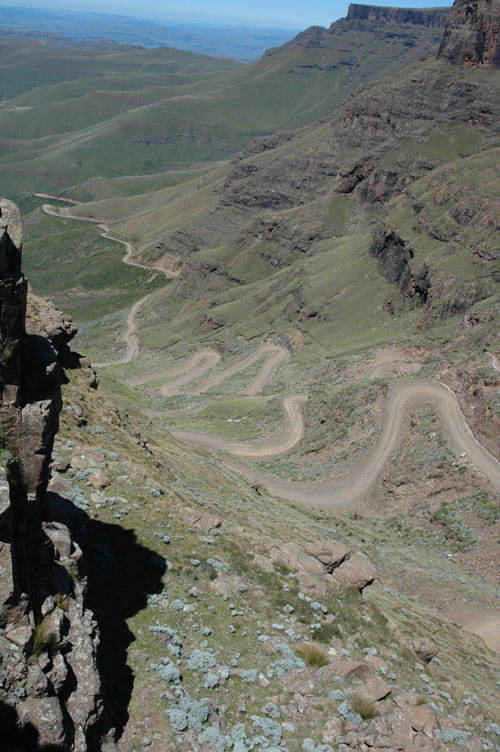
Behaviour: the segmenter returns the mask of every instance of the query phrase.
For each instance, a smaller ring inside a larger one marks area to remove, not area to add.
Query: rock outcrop
[[[358,4],[350,4],[348,9],[347,20],[356,21],[367,21],[369,22],[380,21],[391,24],[409,24],[436,27],[443,26],[446,22],[447,17],[449,12],[447,8],[423,9],[417,9],[399,8]]]
[[[443,39],[439,50],[438,57],[462,68],[470,68],[476,66],[483,66],[495,68],[500,68],[500,0],[456,0],[452,11],[447,22]]]
[[[97,665],[98,629],[92,613],[86,606],[86,582],[81,550],[68,527],[51,516],[46,497],[53,443],[60,422],[62,369],[55,344],[64,350],[76,327],[66,318],[59,324],[56,317],[49,317],[48,326],[53,335],[52,341],[40,334],[32,322],[30,332],[26,332],[27,282],[21,270],[22,231],[19,211],[12,202],[0,198],[0,431],[2,462],[0,493],[0,699],[1,747],[11,750],[48,748],[64,752],[102,749],[99,740],[111,727],[104,721],[101,682]]]
[[[428,270],[426,264],[415,259],[412,249],[406,241],[401,238],[397,232],[380,226],[375,233],[371,249],[371,253],[378,261],[381,273],[392,283],[398,283],[404,299],[411,302],[417,301],[421,304],[426,303],[431,285],[428,276]]]

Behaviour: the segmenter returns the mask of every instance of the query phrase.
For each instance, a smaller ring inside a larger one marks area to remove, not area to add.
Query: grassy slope
[[[423,703],[434,687],[432,700],[438,717],[471,732],[474,739],[480,733],[475,718],[478,710],[463,703],[469,693],[475,695],[487,720],[496,718],[490,672],[496,660],[480,641],[455,626],[443,623],[436,614],[415,602],[415,571],[419,571],[419,587],[438,603],[442,586],[459,589],[464,598],[485,585],[442,558],[439,542],[423,538],[417,527],[401,522],[391,527],[378,520],[349,520],[312,512],[267,496],[265,489],[253,490],[236,474],[215,465],[209,456],[181,445],[162,430],[145,424],[133,394],[105,379],[104,389],[115,393],[116,402],[87,390],[77,374],[65,394],[66,403],[75,403],[83,411],[88,427],[78,429],[66,412],[56,446],[60,457],[69,457],[75,446],[85,445],[104,452],[111,486],[104,492],[94,493],[81,475],[66,478],[72,496],[84,498],[87,511],[94,519],[95,548],[105,539],[106,549],[123,562],[118,569],[112,556],[103,571],[97,559],[89,581],[94,604],[99,607],[109,679],[116,682],[129,644],[127,662],[135,676],[129,700],[126,680],[110,693],[115,712],[123,712],[122,702],[128,702],[130,735],[145,723],[148,733],[159,733],[163,744],[181,744],[183,737],[173,730],[163,712],[175,702],[167,684],[152,673],[154,664],[171,655],[162,639],[149,630],[157,623],[178,631],[184,644],[180,659],[172,658],[184,674],[183,688],[195,697],[210,697],[217,706],[223,705],[226,730],[261,710],[272,697],[279,707],[278,722],[294,720],[295,730],[285,732],[286,745],[295,752],[307,737],[319,743],[325,722],[337,716],[341,697],[332,702],[322,687],[312,693],[315,710],[313,717],[293,715],[290,692],[283,681],[271,676],[270,685],[248,683],[234,676],[215,690],[202,687],[207,675],[188,667],[188,657],[194,649],[215,650],[218,663],[226,666],[237,653],[236,663],[239,670],[264,671],[279,656],[264,650],[259,632],[294,648],[299,635],[309,639],[320,623],[319,640],[325,647],[333,636],[337,647],[347,649],[351,659],[364,661],[370,648],[390,667],[393,696],[405,691],[417,691]],[[263,570],[254,555],[268,556],[271,547],[299,538],[303,542],[320,539],[340,539],[356,549],[362,548],[378,565],[382,581],[363,597],[332,584],[312,597],[333,613],[333,623],[299,599],[294,569],[278,566],[270,573]],[[225,561],[231,574],[249,578],[250,589],[225,601],[212,590],[215,573],[206,559]],[[220,535],[206,536],[185,520],[183,506],[215,513],[224,520]],[[433,638],[440,648],[439,662],[422,668],[406,645],[415,636]],[[168,572],[158,581],[149,567],[153,557],[169,559]],[[129,432],[142,424],[148,435],[149,450],[139,447]],[[348,679],[334,683],[341,694],[354,690],[359,681]],[[175,611],[177,600],[193,605],[191,611]],[[378,705],[383,715],[391,710],[391,698]],[[297,635],[295,639],[282,632],[281,623]],[[153,496],[150,489],[164,488],[164,496]],[[294,604],[291,616],[282,611],[285,604]],[[243,720],[238,710],[243,700],[247,708]],[[196,581],[196,597],[186,597]],[[164,590],[146,601],[145,594]],[[463,661],[469,666],[464,682]],[[431,573],[439,571],[439,582]]]
[[[402,27],[400,36],[386,37],[376,28],[368,33],[340,25],[335,33],[315,28],[251,65],[242,67],[230,61],[199,56],[164,48],[149,50],[131,47],[114,49],[104,46],[102,54],[76,47],[68,49],[52,48],[34,42],[0,42],[0,66],[2,70],[0,121],[0,167],[15,197],[32,187],[45,191],[63,189],[99,175],[106,177],[152,173],[175,167],[187,167],[196,162],[217,160],[243,148],[251,139],[275,129],[308,122],[335,109],[360,83],[391,74],[403,60],[410,63],[438,43],[436,30]]]

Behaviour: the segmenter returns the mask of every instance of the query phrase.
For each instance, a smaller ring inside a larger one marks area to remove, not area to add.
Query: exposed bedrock
[[[350,4],[348,9],[347,20],[366,21],[382,21],[386,23],[409,24],[437,27],[444,25],[449,11],[447,8],[423,9],[413,9],[389,7],[358,4]]]
[[[417,301],[422,304],[426,303],[431,285],[428,276],[428,269],[426,264],[414,258],[413,251],[407,242],[401,238],[397,232],[381,226],[375,234],[371,248],[371,254],[377,258],[381,272],[390,282],[398,284],[405,299],[411,301]]]
[[[500,0],[456,0],[448,19],[438,57],[460,67],[467,68],[478,66],[485,66],[495,68],[500,68]]]

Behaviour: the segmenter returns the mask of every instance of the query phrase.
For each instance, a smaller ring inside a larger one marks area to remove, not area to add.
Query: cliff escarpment
[[[456,0],[448,20],[438,57],[454,65],[464,68],[470,68],[475,66],[500,67],[500,0]]]
[[[367,21],[369,22],[380,21],[391,24],[409,24],[426,26],[431,27],[439,27],[444,25],[449,12],[447,8],[423,9],[396,8],[392,7],[377,6],[360,4],[350,4],[348,10],[347,21]]]

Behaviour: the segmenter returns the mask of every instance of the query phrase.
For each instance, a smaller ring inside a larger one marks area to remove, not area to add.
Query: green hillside
[[[338,21],[329,31],[315,26],[283,46],[269,51],[260,61],[243,66],[227,59],[205,57],[167,48],[148,49],[103,44],[94,51],[84,47],[53,48],[33,41],[0,40],[0,168],[17,199],[30,189],[61,192],[98,175],[106,178],[147,174],[223,159],[245,147],[252,139],[278,129],[294,127],[334,111],[360,84],[388,75],[436,49],[441,29],[402,24],[388,34],[382,25]]]

